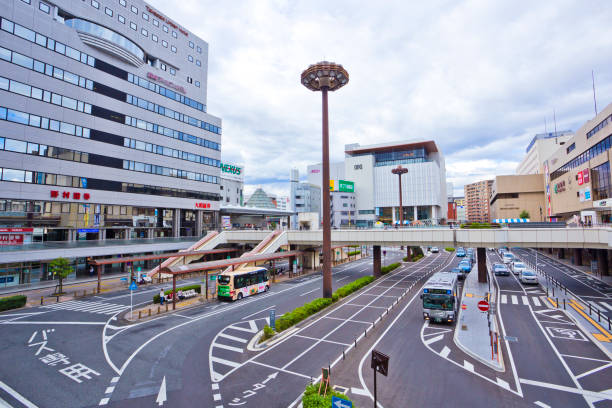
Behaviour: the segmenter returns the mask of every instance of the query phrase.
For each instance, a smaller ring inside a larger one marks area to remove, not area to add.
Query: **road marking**
[[[534,404],[539,406],[543,408],[552,408],[552,407],[539,401],[535,401],[537,402],[534,402]]]
[[[223,333],[219,333],[218,336],[221,337],[229,339],[243,343],[247,343],[248,341],[249,340],[245,339],[227,334]]]
[[[155,402],[157,402],[158,406],[162,406],[167,399],[166,388],[166,380],[164,375],[161,385]]]
[[[607,368],[611,366],[612,366],[612,362],[607,363],[599,367],[588,371],[576,376],[576,378],[581,378],[590,375]]]
[[[310,376],[292,371],[273,366],[266,364],[254,360],[250,360],[246,363],[251,363],[269,368],[275,370],[294,375],[305,378],[311,381],[312,377],[313,376]]]
[[[271,309],[275,307],[275,305],[272,305],[264,309],[262,309],[256,312],[243,317],[241,320],[244,320],[249,318],[255,315],[265,311]]]
[[[522,296],[521,299],[522,299],[523,305],[529,305],[528,297],[526,296]]]
[[[541,304],[538,298],[536,297],[531,297],[532,301],[536,307],[540,307],[541,305]]]
[[[36,324],[47,325],[51,324],[56,325],[64,325],[62,324],[71,325],[105,325],[105,322],[94,322],[64,321],[13,321],[9,322],[3,322],[0,324],[11,325],[26,325],[30,324],[34,325]]]
[[[345,279],[349,278],[351,276],[347,276],[340,278],[335,281],[338,282]]]
[[[474,365],[471,363],[465,360],[464,361],[464,368],[469,371],[474,372]]]
[[[547,299],[550,304],[555,308],[559,307],[557,305],[557,304],[552,298],[548,297]]]
[[[0,388],[1,388],[10,395],[25,406],[25,407],[30,408],[39,408],[24,397],[15,390],[6,384],[4,382],[0,381]]]
[[[450,354],[451,350],[446,346],[444,346],[444,347],[440,353],[440,355],[444,358],[445,358]]]
[[[611,306],[608,304],[604,302],[599,302],[602,306],[612,311],[612,306]]]
[[[578,388],[564,386],[562,385],[554,384],[531,380],[524,379],[520,379],[520,382],[524,384],[557,390],[572,393],[579,394],[584,397],[588,397],[595,398],[601,400],[612,400],[612,393],[608,392],[598,392],[586,390]]]
[[[227,327],[229,328],[250,333],[255,333],[258,331],[256,323],[252,320],[251,320],[249,321],[248,322],[250,327],[248,328],[247,328],[236,326],[234,324]]]
[[[349,344],[339,342],[325,339],[327,340],[322,340],[322,341],[327,343],[336,344],[344,346],[349,346]],[[317,341],[320,339],[318,338],[302,335],[296,334],[293,336],[298,337],[313,340]]]
[[[113,392],[115,387],[114,386],[110,386],[109,388],[108,386],[104,393],[107,394],[111,393]]]
[[[365,390],[360,388],[352,387],[351,388],[351,393],[355,395],[369,396],[369,393]]]
[[[305,296],[311,293],[322,289],[320,288],[316,288],[312,290],[301,294],[298,296]]]
[[[601,342],[610,342],[612,339],[612,335],[608,332],[600,325],[584,313],[581,309],[582,307],[576,303],[572,298],[569,305],[577,311],[581,315],[592,324],[595,328],[602,333],[593,333],[594,337]]]
[[[506,304],[507,302],[507,296],[506,294],[502,294],[501,299],[501,303]]]
[[[497,377],[496,380],[497,384],[503,388],[510,390],[510,388],[509,383]]]
[[[102,400],[101,398],[101,402],[100,400],[99,406],[107,405],[109,401],[109,398],[103,398]]]
[[[359,323],[369,325],[373,324],[370,322],[362,321],[350,319],[336,318],[338,317],[325,316],[326,319],[330,319],[335,320],[345,321]]]
[[[216,393],[218,394],[215,394],[213,395],[214,401],[220,401],[222,399],[220,394]]]
[[[213,390],[217,390],[219,389],[219,385],[218,383],[214,383],[212,384],[211,385]]]
[[[573,355],[565,354],[561,354],[562,356],[567,357],[581,359],[587,360],[600,362],[605,363],[609,363],[609,361],[608,360],[604,360],[586,357]]]
[[[116,377],[112,377],[114,378],[111,380],[111,383],[115,383],[121,378],[117,376]]]
[[[238,367],[242,364],[231,361],[223,359],[217,357],[211,356],[210,359],[211,362],[215,362],[221,364],[234,368]]]
[[[215,347],[232,351],[239,353],[243,353],[244,350],[241,348],[230,346],[215,342],[215,343],[212,344],[213,347]]]
[[[425,341],[425,344],[428,345],[432,343],[436,342],[440,340],[445,336],[442,335],[438,335],[438,336],[430,338]]]
[[[513,295],[511,296],[512,304],[517,305],[518,303],[518,299],[516,295]]]

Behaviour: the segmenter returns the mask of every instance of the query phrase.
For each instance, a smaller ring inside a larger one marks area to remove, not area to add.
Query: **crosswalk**
[[[64,302],[45,305],[40,307],[43,308],[57,310],[64,310],[98,314],[111,315],[126,309],[130,306],[97,301],[87,301],[73,300]]]
[[[527,306],[531,304],[536,307],[547,306],[544,302],[544,296],[534,296],[516,295],[512,295],[502,294],[500,297],[500,303],[502,304],[523,305]]]

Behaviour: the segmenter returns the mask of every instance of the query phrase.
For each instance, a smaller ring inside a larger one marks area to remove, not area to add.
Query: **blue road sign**
[[[269,313],[270,326],[274,331],[275,329],[275,311],[273,308]]]
[[[352,402],[335,396],[332,396],[332,408],[352,408]]]
[[[124,277],[119,279],[121,280],[119,281],[127,281],[128,279]]]
[[[137,285],[134,281],[130,284],[129,289],[131,291],[137,290]]]

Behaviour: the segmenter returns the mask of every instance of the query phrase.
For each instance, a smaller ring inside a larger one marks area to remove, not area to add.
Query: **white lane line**
[[[100,400],[99,406],[107,405],[109,401],[109,398],[103,398],[102,400],[101,398],[101,402]]]
[[[445,336],[442,335],[438,335],[438,336],[430,338],[425,341],[425,344],[428,345],[432,343],[436,342],[440,340]]]
[[[507,296],[506,294],[502,294],[501,297],[501,302],[502,304],[506,304],[507,302]]]
[[[471,363],[465,360],[464,361],[464,368],[469,371],[474,372],[474,365]]]
[[[345,276],[347,277],[343,277],[336,280],[336,282],[338,282],[345,279],[349,278],[351,276]]]
[[[577,379],[590,375],[607,368],[611,366],[612,366],[612,361],[611,363],[605,364],[601,366],[594,369],[588,371],[576,376]]]
[[[114,386],[110,386],[109,388],[108,386],[104,393],[107,394],[111,393],[113,392],[115,388]]]
[[[324,316],[324,318],[328,319],[344,321],[351,322],[359,323],[369,325],[373,324],[371,322],[361,321],[357,320],[340,318],[328,316]]]
[[[378,306],[362,305],[358,304],[346,303],[345,305],[349,306],[364,307],[380,309],[388,309],[385,307]]]
[[[115,377],[113,377],[111,381],[111,383],[115,383],[121,378],[117,376]]]
[[[444,347],[440,353],[440,355],[444,358],[445,358],[450,354],[451,350],[446,346],[444,346]]]
[[[560,354],[561,356],[566,357],[574,358],[600,362],[605,363],[609,363],[609,361],[608,360],[604,360],[587,357],[581,356],[572,355],[568,354]]]
[[[223,333],[219,333],[218,336],[243,343],[247,343],[248,341],[249,340],[245,339],[227,334]]]
[[[610,310],[612,310],[612,306],[611,306],[608,304],[604,302],[599,302],[602,306]]]
[[[351,393],[355,395],[358,395],[369,396],[369,393],[364,390],[360,388],[351,387]]]
[[[6,384],[4,382],[0,381],[0,388],[1,388],[10,395],[25,406],[25,407],[30,408],[39,408],[24,397],[15,390]]]
[[[251,317],[262,312],[266,311],[275,307],[277,305],[272,305],[264,309],[262,309],[258,311],[243,317],[241,320],[243,320]]]
[[[272,369],[276,371],[279,371],[301,377],[311,380],[313,376],[310,376],[292,371],[285,369],[273,366],[266,364],[253,360],[250,360],[245,363],[250,363],[266,367]]]
[[[242,331],[250,333],[255,333],[258,331],[256,323],[252,320],[248,321],[250,327],[248,328],[241,327],[233,325],[228,326],[228,328],[230,328],[236,330]]]
[[[554,384],[531,380],[524,379],[520,379],[520,382],[524,384],[557,390],[567,392],[573,393],[581,395],[586,398],[587,397],[598,400],[612,400],[612,392],[598,392],[586,390],[578,388],[564,386],[562,385]]]
[[[35,337],[37,333],[37,331],[35,331],[29,340],[28,343],[31,343]]]
[[[516,295],[512,295],[511,298],[512,300],[512,304],[517,305],[518,303],[518,299]]]
[[[536,307],[540,307],[541,305],[541,304],[538,298],[537,297],[533,297],[531,298],[533,303]]]
[[[58,321],[13,321],[9,322],[4,322],[1,324],[10,325],[26,325],[31,324],[33,325],[38,324],[42,325],[49,324],[55,324],[59,325],[63,324],[70,325],[105,325],[105,322],[82,322],[74,321],[70,322],[70,321],[66,322]]]
[[[212,356],[210,358],[211,363],[212,362],[217,363],[228,366],[234,368],[238,367],[242,364],[231,361]]]
[[[301,294],[298,296],[305,296],[311,293],[322,289],[320,288],[316,288],[312,290]]]
[[[241,348],[230,346],[223,344],[214,342],[216,343],[211,344],[215,347],[227,350],[232,351],[239,353],[243,353],[244,350]]]
[[[217,390],[219,389],[219,385],[218,383],[215,383],[211,384],[211,386],[213,390]]]
[[[533,405],[541,406],[539,407],[546,408],[552,408],[552,407],[546,404],[541,402],[542,401],[537,401],[533,403],[535,404]]]
[[[497,384],[503,388],[510,390],[510,388],[509,383],[499,378],[496,378]]]
[[[521,297],[523,305],[529,305],[528,297],[527,296],[523,296]]]
[[[339,342],[330,340],[322,340],[322,342],[330,343],[332,344],[336,344],[344,346],[349,346],[349,344]],[[306,339],[318,341],[320,339],[318,338],[302,335],[296,334],[295,337],[305,338]]]

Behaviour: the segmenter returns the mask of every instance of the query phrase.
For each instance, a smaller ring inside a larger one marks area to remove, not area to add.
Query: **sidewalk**
[[[501,354],[501,346],[499,349],[499,358],[492,359],[492,354],[487,316],[487,313],[480,311],[477,306],[478,302],[484,299],[489,291],[489,283],[478,283],[478,267],[476,263],[472,270],[467,276],[464,281],[462,301],[462,308],[459,312],[459,318],[455,330],[454,340],[456,344],[460,349],[490,367],[498,371],[503,371],[503,358]],[[501,334],[497,322],[495,312],[491,316],[491,330]],[[493,286],[491,289],[490,305],[496,302],[496,292]]]
[[[599,276],[591,272],[590,266],[582,265],[578,265],[572,264],[570,260],[566,259],[561,259],[555,256],[541,251],[537,251],[539,256],[543,256],[550,259],[554,261],[558,261],[566,266],[575,270],[579,272],[585,273],[587,275],[592,278],[597,279],[609,285],[612,285],[612,276]]]

